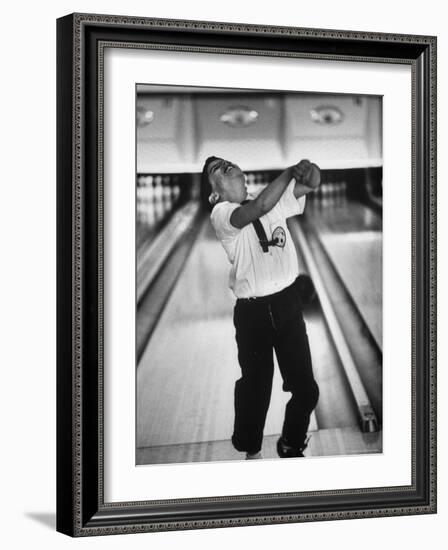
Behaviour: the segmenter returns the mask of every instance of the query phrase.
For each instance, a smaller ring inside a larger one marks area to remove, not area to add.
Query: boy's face
[[[226,160],[220,158],[211,162],[208,168],[208,174],[211,185],[214,191],[218,193],[221,201],[225,201],[241,203],[246,198],[247,193],[244,174],[238,166]]]

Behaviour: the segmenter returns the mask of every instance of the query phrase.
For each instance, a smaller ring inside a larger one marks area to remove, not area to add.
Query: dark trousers
[[[293,285],[280,292],[266,297],[251,299],[238,299],[234,309],[234,321],[238,351],[238,358],[242,375],[236,382],[234,395],[235,419],[232,440],[233,445],[237,450],[253,453],[258,452],[261,448],[266,417],[270,401],[274,366],[273,359],[273,351],[275,350],[283,382],[283,390],[293,393],[286,406],[282,434],[289,446],[301,448],[304,444],[311,414],[317,403],[319,390],[313,375],[309,344],[299,296]]]

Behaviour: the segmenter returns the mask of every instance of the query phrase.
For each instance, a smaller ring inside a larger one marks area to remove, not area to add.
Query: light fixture
[[[254,123],[258,119],[259,115],[257,111],[246,106],[234,106],[228,108],[220,117],[220,121],[230,126],[235,127],[246,127]]]
[[[320,106],[310,110],[310,115],[312,121],[318,124],[329,125],[333,125],[338,124],[342,122],[344,118],[344,114],[339,108],[335,106],[328,105],[326,106]]]
[[[154,111],[151,110],[146,108],[138,108],[137,111],[137,126],[139,127],[143,127],[149,125],[154,119],[155,115]]]

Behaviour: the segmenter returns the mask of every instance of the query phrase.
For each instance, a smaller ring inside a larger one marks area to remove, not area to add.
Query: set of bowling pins
[[[314,203],[320,206],[333,206],[337,205],[342,204],[345,199],[347,190],[347,186],[346,182],[323,182],[317,189],[309,194],[309,197],[312,198]]]
[[[258,172],[254,173],[246,173],[246,186],[248,194],[253,194],[257,195],[274,177],[270,177],[268,173],[264,172]]]
[[[323,182],[318,189],[310,193],[308,196],[314,200],[315,204],[322,206],[326,206],[342,204],[346,196],[347,188],[347,184],[344,180],[339,182]],[[267,172],[258,172],[254,173],[246,173],[246,186],[249,193],[257,194],[276,176]]]
[[[150,226],[155,225],[171,212],[179,197],[180,193],[180,189],[178,176],[162,175],[140,175],[137,179],[137,220]]]

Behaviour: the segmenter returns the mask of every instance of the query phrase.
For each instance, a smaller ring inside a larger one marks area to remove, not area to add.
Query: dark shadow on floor
[[[49,528],[56,531],[56,514],[48,512],[26,512],[25,516],[36,521]]]

